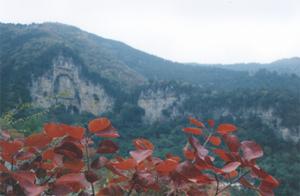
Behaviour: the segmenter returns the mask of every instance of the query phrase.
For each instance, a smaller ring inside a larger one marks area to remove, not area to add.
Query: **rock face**
[[[53,60],[51,69],[43,75],[33,81],[30,89],[31,95],[33,102],[36,106],[46,108],[52,105],[57,104],[62,104],[69,108],[72,112],[80,112],[84,111],[92,113],[95,115],[98,115],[104,112],[111,110],[113,103],[113,99],[107,94],[102,86],[98,84],[94,84],[80,75],[80,65],[75,65],[72,59],[61,56],[59,56]]]
[[[257,115],[261,118],[263,122],[273,129],[276,133],[286,141],[290,141],[294,143],[296,143],[300,141],[300,126],[289,127],[289,128],[282,125],[282,119],[277,116],[276,115],[273,109],[269,109],[264,111],[262,110],[258,110]]]
[[[82,67],[78,65],[69,57],[59,56],[53,60],[52,65],[50,69],[38,78],[32,80],[32,84],[30,89],[32,100],[35,106],[39,107],[46,108],[56,104],[62,104],[72,112],[81,112],[85,111],[96,115],[100,115],[105,112],[112,110],[115,100],[114,98],[108,95],[102,85],[93,83],[88,79],[83,76],[81,71]],[[181,92],[171,85],[159,85],[154,87],[150,85],[145,87],[140,93],[137,103],[139,107],[143,108],[145,111],[143,118],[144,122],[150,123],[167,120],[171,120],[177,117],[181,117],[189,115],[196,116],[206,116],[200,111],[194,114],[182,108],[189,95]],[[284,126],[281,119],[272,108],[267,109],[252,106],[250,107],[242,107],[235,111],[232,107],[212,108],[211,114],[207,114],[216,119],[223,117],[232,117],[233,120],[240,119],[244,121],[250,121],[251,117],[258,117],[266,125],[276,132],[282,139],[296,143],[300,141],[300,126],[288,127]]]
[[[293,126],[287,127],[283,125],[282,120],[276,113],[273,108],[263,108],[257,107],[241,108],[237,111],[233,112],[230,108],[226,107],[222,107],[224,108],[215,109],[213,110],[212,115],[215,119],[219,119],[221,117],[231,117],[235,120],[239,118],[246,122],[250,122],[252,117],[254,116],[260,119],[262,123],[269,127],[270,129],[274,130],[277,135],[281,138],[286,141],[289,141],[293,143],[297,143],[300,142],[300,126]]]
[[[138,106],[144,109],[145,111],[144,121],[151,123],[162,120],[167,117],[170,119],[181,115],[179,110],[181,105],[185,98],[185,95],[176,95],[173,88],[171,87],[167,87],[169,88],[161,89],[155,89],[157,90],[150,89],[141,92],[141,93],[138,100]]]

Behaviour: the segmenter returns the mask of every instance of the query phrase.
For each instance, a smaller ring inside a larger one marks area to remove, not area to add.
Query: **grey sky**
[[[63,0],[0,0],[0,22],[26,23],[52,21],[61,22],[77,26],[85,30],[104,37],[122,41],[134,47],[152,54],[176,61],[185,62],[214,63],[253,62],[268,62],[282,58],[296,56],[300,56],[300,0],[170,0]]]

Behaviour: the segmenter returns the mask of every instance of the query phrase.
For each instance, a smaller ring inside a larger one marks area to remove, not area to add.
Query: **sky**
[[[279,59],[300,56],[300,0],[0,0],[0,22],[9,23],[25,23],[58,22],[76,26],[82,29],[100,36],[124,42],[133,47],[158,56],[175,61],[184,62],[213,63],[261,62],[262,63],[271,62]]]

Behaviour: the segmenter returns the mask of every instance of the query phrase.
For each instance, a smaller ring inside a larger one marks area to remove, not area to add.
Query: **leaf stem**
[[[88,146],[88,142],[89,134],[87,133],[86,132],[85,143],[86,158],[86,162],[87,166],[89,172],[90,170],[90,160]],[[95,190],[94,186],[92,182],[90,182],[92,190],[92,196],[95,196]]]
[[[217,184],[215,195],[216,196],[218,195],[219,189],[219,180],[217,175],[215,173],[215,177]]]
[[[232,181],[226,186],[220,190],[218,191],[216,195],[217,195],[222,192],[229,188],[230,186],[231,188],[231,185],[237,182],[243,177],[250,173],[250,170],[247,171],[236,179],[237,180]]]

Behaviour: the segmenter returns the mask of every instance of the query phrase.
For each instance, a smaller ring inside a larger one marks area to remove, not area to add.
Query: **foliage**
[[[120,136],[107,118],[97,118],[89,122],[87,128],[55,123],[48,123],[44,125],[42,132],[33,134],[27,137],[13,137],[8,131],[2,131],[0,143],[1,153],[0,168],[1,194],[10,195],[65,195],[71,193],[77,193],[81,195],[118,195],[138,193],[161,192],[170,195],[221,195],[229,191],[232,186],[238,184],[266,196],[273,195],[273,189],[280,185],[277,180],[257,165],[257,159],[263,156],[262,148],[253,141],[240,141],[233,133],[238,129],[234,125],[226,123],[215,126],[214,120],[209,120],[207,125],[193,118],[189,118],[191,126],[181,129],[187,136],[187,142],[183,149],[184,159],[172,154],[168,153],[161,159],[153,155],[155,147],[149,140],[141,138],[133,140],[134,150],[129,152],[130,157],[123,157],[117,154],[120,148],[112,139]],[[99,143],[95,142],[95,138],[102,138]]]

